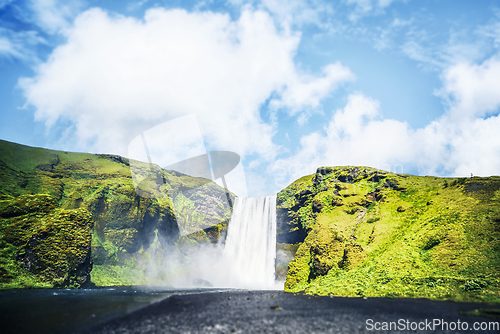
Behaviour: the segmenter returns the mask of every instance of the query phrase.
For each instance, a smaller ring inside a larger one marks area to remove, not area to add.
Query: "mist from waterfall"
[[[283,282],[275,282],[276,236],[276,195],[258,198],[247,198],[237,197],[234,203],[232,215],[228,226],[226,238],[222,238],[218,244],[206,244],[192,250],[187,257],[174,248],[161,249],[159,242],[157,247],[152,247],[148,250],[150,254],[148,264],[144,263],[147,269],[150,285],[161,285],[162,281],[179,288],[198,287],[234,288],[253,289],[283,289]]]

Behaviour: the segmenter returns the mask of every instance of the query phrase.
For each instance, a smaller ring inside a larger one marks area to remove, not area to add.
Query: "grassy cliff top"
[[[278,211],[279,231],[284,235],[302,231],[304,237],[289,268],[285,290],[290,291],[302,291],[313,294],[328,294],[350,296],[393,296],[500,302],[500,176],[484,177],[446,178],[397,174],[366,167],[319,167],[316,173],[297,180],[278,194]]]
[[[85,236],[91,244],[91,259],[84,261],[86,270],[67,269],[86,273],[92,269],[92,280],[100,284],[146,284],[145,269],[137,264],[149,261],[146,250],[154,246],[165,250],[174,247],[189,249],[189,245],[195,245],[199,242],[216,242],[227,226],[231,211],[226,191],[210,180],[186,175],[172,170],[165,170],[156,165],[131,160],[117,155],[78,153],[35,148],[0,140],[0,212],[0,263],[9,263],[9,272],[0,271],[0,285],[11,286],[17,284],[21,272],[27,275],[22,281],[33,286],[46,284],[42,271],[21,262],[22,254],[31,252],[30,238],[37,238],[35,229],[21,242],[17,242],[15,237],[8,237],[10,229],[36,216],[39,221],[52,222],[61,210],[89,213],[90,236]],[[31,196],[43,199],[46,205],[38,205],[31,211],[17,205],[18,199],[28,199],[32,203]],[[40,258],[51,258],[46,255],[54,253],[49,248],[64,243],[62,239],[67,238],[63,233],[55,233],[51,236],[59,242],[47,242],[46,254],[40,253]],[[60,225],[69,225],[63,231],[72,229],[70,222],[62,219]],[[44,206],[50,206],[55,212],[43,211]],[[74,234],[89,233],[83,230]]]

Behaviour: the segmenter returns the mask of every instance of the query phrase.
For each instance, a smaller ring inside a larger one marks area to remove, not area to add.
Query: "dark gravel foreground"
[[[192,294],[175,295],[137,311],[98,325],[82,333],[372,333],[376,332],[381,333],[499,333],[495,329],[474,331],[472,327],[475,322],[500,322],[500,319],[479,317],[468,315],[460,315],[460,311],[470,311],[475,309],[495,307],[482,304],[448,302],[417,299],[318,297],[290,294],[279,291],[224,291]],[[385,322],[394,322],[400,327],[393,330],[374,330],[382,328]],[[440,324],[432,328],[433,319],[448,323],[448,330]],[[469,330],[463,330],[465,326],[465,321]],[[426,318],[428,325],[425,327]],[[420,331],[416,326],[420,325]]]

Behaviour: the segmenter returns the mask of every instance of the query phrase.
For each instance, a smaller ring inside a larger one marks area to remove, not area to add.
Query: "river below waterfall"
[[[183,268],[187,278],[175,286],[193,285],[193,280],[202,281],[215,288],[201,289],[182,289],[128,287],[100,288],[75,290],[71,289],[41,289],[0,291],[0,333],[71,333],[117,317],[126,315],[173,295],[220,291],[226,291],[230,288],[261,289],[279,289],[283,287],[283,282],[275,282],[276,234],[276,195],[259,198],[237,198],[229,225],[226,243],[214,246],[200,247],[197,252],[191,254],[191,262]]]
[[[460,303],[412,299],[317,297],[286,293],[282,291],[283,283],[275,281],[276,235],[276,196],[258,198],[236,198],[225,245],[202,249],[193,257],[196,261],[184,269],[190,275],[184,284],[198,280],[222,288],[190,289],[177,289],[162,287],[112,287],[74,290],[70,289],[36,289],[0,291],[0,333],[222,333],[369,333],[393,324],[396,333],[413,333],[425,324],[424,330],[434,333],[472,332],[473,326],[487,326],[481,333],[497,333],[500,325],[498,320],[474,316],[472,311],[485,307],[484,304]],[[428,324],[441,323],[428,331]]]
[[[403,333],[415,333],[423,330],[427,333],[498,333],[499,319],[480,317],[465,313],[482,308],[496,308],[492,305],[399,298],[367,298],[317,297],[286,293],[281,290],[255,290],[211,289],[173,290],[164,288],[117,287],[107,288],[72,290],[41,289],[37,290],[14,290],[0,291],[0,333],[7,333],[232,333],[371,333],[388,323],[400,326],[395,330],[380,332]],[[424,324],[436,323],[440,325],[423,329]],[[479,326],[485,330],[474,330],[472,326]]]
[[[175,294],[199,293],[209,291],[204,289],[196,289],[180,290],[169,288],[161,288],[139,287],[112,287],[88,289],[46,289],[8,290],[0,291],[0,333],[73,333],[89,327],[101,322],[131,313]]]

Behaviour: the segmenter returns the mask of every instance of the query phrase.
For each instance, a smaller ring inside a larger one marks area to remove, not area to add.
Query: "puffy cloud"
[[[412,171],[424,175],[451,175],[466,176],[471,174],[484,176],[500,174],[500,137],[497,133],[500,128],[500,115],[485,118],[479,117],[487,110],[499,109],[493,91],[489,95],[472,88],[472,94],[465,99],[457,99],[451,107],[450,112],[420,129],[414,130],[405,122],[389,119],[382,119],[378,102],[361,94],[350,95],[345,107],[334,112],[328,124],[324,129],[303,136],[300,141],[300,146],[294,154],[275,161],[267,170],[277,176],[275,185],[278,190],[295,179],[314,172],[319,166],[335,166],[348,165],[369,166],[401,173]],[[489,74],[484,73],[473,86],[485,86],[496,69],[488,67]],[[466,104],[469,108],[469,117],[465,120],[455,111],[464,109]],[[468,72],[464,70],[464,77],[458,76],[457,81],[471,79]],[[464,100],[475,102],[465,104]]]
[[[343,83],[354,79],[354,74],[347,68],[338,63],[326,65],[318,76],[300,72],[294,61],[301,35],[289,28],[287,16],[300,11],[303,2],[287,1],[288,7],[279,8],[274,1],[260,1],[256,8],[264,8],[267,12],[246,7],[236,21],[228,15],[210,12],[188,12],[181,10],[149,9],[142,20],[111,14],[94,8],[79,15],[73,25],[60,24],[68,41],[55,49],[47,61],[37,67],[37,75],[19,81],[28,103],[34,107],[36,119],[66,130],[60,147],[75,149],[74,142],[83,150],[124,154],[131,139],[159,124],[194,112],[207,148],[235,151],[242,156],[252,155],[252,180],[262,180],[261,194],[272,192],[269,179],[276,178],[275,190],[281,189],[293,180],[323,165],[367,165],[399,172],[418,172],[423,174],[460,175],[476,174],[480,175],[499,174],[500,136],[495,135],[500,124],[500,116],[496,115],[500,106],[500,59],[497,55],[477,65],[471,59],[449,65],[433,53],[420,48],[418,43],[405,43],[403,51],[422,62],[436,62],[435,68],[443,69],[443,87],[439,94],[448,103],[445,115],[420,129],[413,129],[405,122],[383,118],[379,102],[360,93],[349,95],[345,106],[326,117],[323,129],[301,136],[300,145],[291,156],[283,149],[283,158],[272,161],[279,149],[272,141],[278,125],[276,113],[285,111],[302,122],[313,111],[321,108],[321,101]],[[390,5],[391,1],[346,1],[351,4],[375,14]],[[260,111],[271,97],[271,121],[267,124],[261,117]],[[179,136],[164,144],[177,146],[180,153],[182,144]],[[11,45],[0,39],[0,49],[15,50]],[[261,173],[270,160],[267,177]]]
[[[441,94],[450,99],[451,106],[450,111],[454,118],[462,119],[467,118],[483,117],[492,113],[497,113],[500,106],[500,56],[495,56],[478,65],[466,62],[462,62],[451,66],[444,71],[444,86]]]
[[[443,87],[435,94],[443,99],[445,108],[442,116],[422,128],[414,129],[404,122],[382,118],[378,102],[359,94],[350,96],[345,107],[332,113],[327,127],[321,130],[301,137],[300,146],[293,155],[278,160],[269,167],[269,171],[278,172],[277,184],[285,186],[295,179],[314,171],[318,166],[347,165],[366,165],[399,172],[409,172],[426,175],[451,175],[464,176],[472,174],[485,176],[500,174],[500,136],[496,133],[500,127],[500,53],[480,62],[482,58],[477,55],[485,37],[497,39],[498,24],[493,24],[479,31],[477,48],[451,40],[443,50],[422,49],[418,43],[410,41],[403,45],[403,51],[411,58],[424,63],[433,65],[435,70],[441,71]],[[371,1],[352,1],[368,10],[373,10]]]
[[[324,76],[319,78],[314,76],[296,74],[290,77],[286,84],[286,86],[279,99],[271,100],[271,107],[276,109],[281,108],[287,108],[292,115],[304,110],[306,107],[317,108],[320,104],[321,100],[338,87],[338,85],[347,81],[354,80],[354,76],[350,70],[339,63],[330,64],[323,69]]]
[[[460,175],[468,175],[471,173],[484,176],[500,174],[500,137],[498,134],[500,127],[500,116],[496,116],[485,119],[479,118],[475,119],[468,123],[464,123],[460,129],[460,133],[456,137],[452,138],[452,150],[450,154],[451,161],[450,164],[454,170],[453,174]]]
[[[412,138],[415,132],[410,129],[407,123],[389,119],[385,120],[381,119],[379,102],[358,93],[349,96],[345,107],[334,112],[327,126],[322,130],[303,136],[300,141],[300,147],[296,154],[284,159],[279,159],[269,168],[269,172],[275,172],[281,176],[277,181],[277,186],[285,186],[289,181],[315,171],[316,167],[323,166],[356,165],[369,166],[392,170],[400,168],[401,164],[410,161],[414,151],[414,144]]]
[[[366,123],[379,115],[379,102],[372,99],[367,98],[360,94],[349,96],[347,106],[342,110],[338,110],[331,121],[327,132],[330,136],[341,137],[347,137],[352,138],[358,136]]]
[[[148,128],[160,123],[186,114],[195,113],[206,141],[211,148],[231,150],[241,155],[257,153],[267,158],[273,157],[277,149],[272,142],[273,128],[261,119],[258,108],[276,91],[284,92],[284,103],[292,107],[313,105],[340,81],[335,69],[345,77],[346,70],[338,64],[327,67],[324,77],[317,78],[299,75],[293,61],[300,37],[287,29],[277,30],[270,15],[261,11],[244,10],[237,21],[232,21],[228,15],[209,12],[189,13],[183,10],[166,10],[158,8],[147,10],[143,21],[121,16],[111,16],[99,9],[92,9],[81,14],[75,21],[74,26],[66,31],[67,42],[55,49],[46,63],[40,65],[35,78],[25,78],[20,81],[28,103],[36,108],[35,119],[45,121],[47,125],[72,123],[65,141],[76,140],[82,149],[94,151],[124,154],[129,140]],[[291,88],[301,98],[294,102],[285,94]]]

